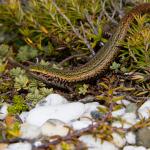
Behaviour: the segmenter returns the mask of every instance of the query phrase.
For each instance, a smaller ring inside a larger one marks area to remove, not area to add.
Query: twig
[[[116,10],[114,10],[114,11],[111,17],[110,17],[105,8],[105,6],[106,0],[102,3],[101,1],[102,9],[102,10],[108,19],[113,23],[117,25],[118,23],[114,18],[114,16],[116,12]]]
[[[79,32],[73,25],[68,17],[63,13],[62,12],[55,2],[53,1],[55,0],[52,0],[52,2],[56,9],[59,13],[67,22],[71,27],[73,31],[78,37],[78,38],[82,40],[88,48],[92,54],[93,55],[95,55],[95,53],[93,49],[88,41],[88,40],[83,37],[82,36]]]
[[[98,32],[93,23],[91,20],[91,18],[88,13],[86,14],[85,15],[85,16],[91,28],[92,28],[95,35],[98,35]]]

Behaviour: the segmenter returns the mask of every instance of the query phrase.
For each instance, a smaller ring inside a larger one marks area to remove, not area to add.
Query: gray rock
[[[143,128],[138,130],[136,134],[137,136],[137,144],[140,145],[141,145],[145,147],[150,148],[150,128],[149,127],[145,127]]]
[[[131,103],[127,105],[126,108],[126,112],[129,113],[135,113],[137,109],[137,105],[135,103]]]

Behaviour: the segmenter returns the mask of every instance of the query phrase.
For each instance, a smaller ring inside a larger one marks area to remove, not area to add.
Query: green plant
[[[17,55],[17,59],[21,61],[25,61],[35,58],[38,54],[38,53],[37,49],[35,49],[27,45],[23,46],[21,46],[18,51],[19,51]]]
[[[13,104],[12,105],[8,107],[8,112],[11,114],[19,114],[20,112],[28,110],[28,106],[25,101],[23,97],[20,95],[14,95],[13,100]]]
[[[0,36],[3,37],[3,42],[10,43],[17,47],[18,52],[17,57],[20,61],[31,59],[36,57],[37,53],[42,54],[45,56],[49,56],[53,54],[58,54],[56,50],[63,48],[62,50],[66,50],[69,48],[71,52],[83,51],[87,51],[89,52],[94,49],[101,40],[105,43],[106,39],[102,37],[102,27],[107,20],[104,16],[99,22],[99,15],[102,9],[101,2],[96,0],[83,1],[77,0],[62,0],[64,1],[57,0],[57,4],[53,1],[49,0],[46,1],[40,0],[39,1],[35,0],[28,1],[26,5],[21,5],[20,1],[16,0],[6,5],[0,5],[0,21],[1,27]],[[33,52],[28,54],[28,51],[32,49]]]
[[[120,64],[115,62],[114,61],[110,67],[110,68],[116,72],[118,72],[119,68],[120,68]]]
[[[2,59],[3,61],[4,57],[5,57],[9,54],[7,53],[11,51],[10,50],[9,46],[5,44],[1,44],[0,47],[0,59]]]
[[[79,94],[84,95],[88,92],[89,85],[88,84],[84,84],[82,85],[78,85],[77,89]]]
[[[128,34],[125,41],[124,40],[122,44],[126,50],[123,50],[120,56],[121,58],[121,62],[126,62],[121,64],[123,65],[121,66],[125,66],[129,71],[137,69],[141,69],[146,70],[144,69],[149,69],[150,63],[150,49],[149,45],[150,41],[150,28],[148,24],[147,23],[150,19],[149,15],[145,15],[141,16],[135,17],[135,24],[134,22],[128,32]]]
[[[30,102],[31,107],[34,107],[38,101],[42,99],[48,95],[52,93],[53,93],[53,89],[51,88],[49,89],[44,87],[42,88],[37,89],[37,87],[32,87],[34,88],[30,88],[29,91],[29,92],[26,96],[26,101]]]
[[[25,75],[25,70],[24,70],[19,67],[17,67],[10,70],[10,75],[15,78],[16,76],[17,78],[20,74],[21,76]]]

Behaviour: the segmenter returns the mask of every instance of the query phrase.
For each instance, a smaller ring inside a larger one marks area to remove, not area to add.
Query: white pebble
[[[136,142],[136,135],[132,132],[128,132],[125,136],[128,143],[129,144],[135,144]]]
[[[150,99],[146,101],[138,110],[139,118],[141,119],[145,118],[146,119],[150,118]]]
[[[11,144],[9,145],[6,150],[32,150],[32,148],[31,144],[26,142],[25,143],[19,142],[21,143],[17,143]]]
[[[35,141],[34,144],[35,147],[38,147],[42,145],[42,142],[40,141]]]
[[[129,128],[133,125],[137,123],[138,120],[136,118],[136,114],[134,113],[125,113],[122,117],[123,120],[125,121],[123,125],[123,128]]]
[[[67,123],[71,121],[71,120],[78,119],[85,111],[85,109],[84,104],[83,104],[79,102],[72,102],[74,103],[69,103],[60,105],[50,106],[42,106],[35,108],[30,111],[26,121],[30,124],[31,124],[35,125],[40,126],[44,123],[49,119],[57,119],[63,122]]]
[[[8,113],[7,108],[8,108],[8,104],[5,103],[1,106],[0,111],[0,120],[6,119],[4,118],[6,117]]]
[[[122,104],[126,106],[131,103],[130,101],[126,100],[122,100],[115,102],[118,104]]]
[[[34,125],[29,124],[27,123],[23,123],[25,124],[21,124],[20,133],[21,131],[21,136],[22,138],[33,139],[37,138],[41,135],[41,131],[40,128]]]
[[[86,112],[90,112],[89,113],[92,111],[96,111],[98,106],[99,106],[99,103],[97,102],[91,102],[93,103],[89,103],[85,104],[85,108]]]
[[[49,95],[45,98],[44,99],[37,103],[36,107],[42,106],[57,105],[68,103],[67,99],[66,99],[62,96],[58,94],[51,94]]]
[[[114,133],[112,134],[113,138],[113,142],[116,146],[120,148],[124,146],[126,142],[126,139],[122,137],[117,133]]]
[[[125,110],[127,109],[123,108],[112,112],[112,116],[115,117],[121,116],[121,115],[125,114]]]
[[[91,135],[84,135],[80,137],[79,140],[86,144],[88,148],[88,150],[117,150],[119,149],[112,144],[112,143],[105,141],[102,142],[101,139],[97,138],[95,138]]]
[[[112,127],[114,127],[121,128],[122,126],[121,122],[117,121],[115,121],[112,123]]]
[[[125,150],[146,150],[146,148],[142,146],[126,146],[122,149]]]
[[[120,121],[116,121],[112,123],[113,128],[114,127],[118,127],[118,128],[122,127],[127,129],[128,128],[129,128],[135,124],[139,121],[136,117],[136,114],[134,113],[125,113],[125,114],[121,116],[122,122]]]
[[[71,123],[71,124],[74,129],[75,130],[79,130],[87,127],[92,124],[92,121],[88,120],[77,120]]]
[[[25,122],[27,117],[29,113],[30,112],[22,112],[19,116],[22,122]]]
[[[68,134],[69,130],[69,128],[65,127],[66,124],[61,121],[54,119],[50,119],[44,123],[41,127],[42,135],[47,136],[53,136],[57,135],[62,136],[66,136]]]

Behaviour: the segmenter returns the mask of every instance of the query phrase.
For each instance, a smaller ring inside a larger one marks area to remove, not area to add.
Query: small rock
[[[49,95],[44,99],[37,103],[36,107],[43,106],[57,105],[64,104],[68,103],[67,99],[66,99],[60,95],[58,94],[51,94]]]
[[[142,119],[144,118],[147,119],[150,117],[150,99],[146,101],[138,110],[139,118]]]
[[[79,130],[87,127],[92,124],[92,121],[90,120],[78,120],[71,123],[71,124],[74,129],[75,130]]]
[[[118,121],[114,121],[112,124],[112,128],[113,127],[121,128],[122,127],[122,123]]]
[[[113,142],[117,147],[121,148],[125,145],[126,141],[126,139],[122,137],[117,133],[114,133],[112,134],[113,138]]]
[[[66,136],[68,134],[69,130],[69,128],[65,127],[67,125],[61,121],[54,119],[50,119],[46,121],[41,127],[42,135],[47,136],[53,136],[57,135],[62,136]]]
[[[136,113],[137,107],[138,106],[134,103],[131,103],[127,105],[126,108],[126,112],[129,113]]]
[[[8,113],[7,108],[8,108],[8,104],[4,103],[0,108],[0,120],[6,119],[4,118],[6,117]]]
[[[112,112],[112,116],[114,117],[123,116],[121,115],[125,114],[125,110],[127,109],[123,108]]]
[[[125,113],[122,117],[122,119],[126,122],[123,124],[123,128],[129,128],[133,125],[137,123],[138,120],[136,118],[136,114],[134,113]]]
[[[146,148],[142,146],[126,146],[122,149],[125,150],[146,150]]]
[[[8,144],[2,143],[0,143],[0,150],[7,150]]]
[[[38,147],[42,145],[42,142],[40,141],[35,141],[33,145],[36,147]]]
[[[25,122],[27,117],[29,113],[30,112],[22,112],[19,116],[22,122]]]
[[[126,100],[122,99],[124,100],[117,101],[116,103],[118,104],[122,104],[126,106],[131,103],[130,101]]]
[[[40,128],[34,125],[29,124],[27,123],[23,123],[25,124],[21,124],[20,133],[21,131],[21,136],[22,138],[33,139],[37,138],[41,135],[41,131]]]
[[[18,143],[10,144],[6,150],[32,150],[32,147],[30,143],[24,142],[25,143],[22,142]]]
[[[97,138],[95,138],[91,135],[83,135],[78,139],[87,145],[88,149],[89,150],[117,150],[119,149],[112,144],[112,143],[105,141],[102,142],[101,139]]]
[[[136,142],[136,135],[132,132],[128,132],[125,137],[126,137],[126,139],[129,145],[130,144],[135,144]]]
[[[92,101],[96,98],[94,96],[90,95],[89,95],[85,97],[84,98],[79,100],[79,102],[94,102]]]
[[[144,146],[145,147],[150,148],[150,127],[146,127],[139,129],[136,134],[137,136],[137,144],[140,145]]]
[[[119,127],[117,128],[121,127],[125,128],[129,128],[133,125],[137,123],[139,121],[136,117],[136,114],[134,113],[125,113],[125,114],[121,116],[121,118],[123,121],[124,122],[117,121],[113,122],[112,125],[114,127]]]
[[[50,106],[42,106],[35,108],[30,111],[26,121],[30,124],[37,125],[35,126],[40,126],[48,120],[51,119],[57,119],[63,122],[67,123],[71,121],[71,120],[78,119],[85,111],[85,109],[84,104],[83,104],[79,102],[72,102],[74,103],[69,103],[60,105]]]
[[[96,111],[98,106],[99,106],[99,103],[97,102],[91,102],[93,103],[89,103],[85,104],[85,111],[90,113],[92,111]]]
[[[91,117],[95,119],[101,119],[102,118],[104,114],[103,114],[99,111],[92,111],[91,113]]]

